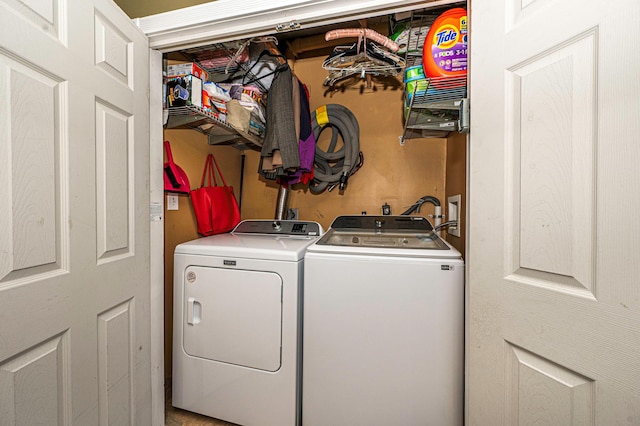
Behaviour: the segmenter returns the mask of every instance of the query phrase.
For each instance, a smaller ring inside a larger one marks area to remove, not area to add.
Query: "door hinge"
[[[291,22],[278,24],[275,28],[277,32],[282,32],[296,30],[300,28],[302,26],[297,22],[293,21],[289,21]]]

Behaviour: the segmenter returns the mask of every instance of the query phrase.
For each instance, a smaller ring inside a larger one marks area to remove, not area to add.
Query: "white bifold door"
[[[0,253],[0,425],[151,425],[149,286],[149,54],[147,39],[110,0],[5,0],[0,2]]]
[[[603,2],[599,0],[484,0],[471,2],[470,91],[471,116],[469,198],[468,298],[470,309],[467,343],[468,371],[468,425],[605,425],[640,424],[640,220],[640,82],[640,3],[634,0]]]

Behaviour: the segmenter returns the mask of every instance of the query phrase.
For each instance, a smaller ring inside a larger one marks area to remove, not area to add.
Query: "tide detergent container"
[[[423,49],[423,69],[427,77],[453,77],[467,75],[467,39],[468,35],[467,20],[467,11],[463,8],[454,8],[446,11],[437,17],[426,36]]]

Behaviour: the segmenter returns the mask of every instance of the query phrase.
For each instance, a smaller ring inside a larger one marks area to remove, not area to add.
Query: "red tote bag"
[[[213,155],[209,154],[206,160],[200,188],[193,190],[190,194],[197,222],[197,229],[199,234],[207,236],[229,232],[240,222],[240,211],[232,187],[228,186]],[[215,174],[216,169],[222,181],[222,185],[218,185]]]

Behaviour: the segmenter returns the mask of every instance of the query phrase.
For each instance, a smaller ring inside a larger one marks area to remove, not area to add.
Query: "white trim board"
[[[218,0],[212,2],[136,19],[133,20],[149,38],[150,48],[164,52],[168,52],[215,43],[276,33],[278,25],[294,22],[300,25],[300,29],[314,27],[391,13],[395,13],[427,7],[438,7],[460,2],[460,0],[440,0],[436,1],[412,0],[274,0],[267,2],[260,0]]]

